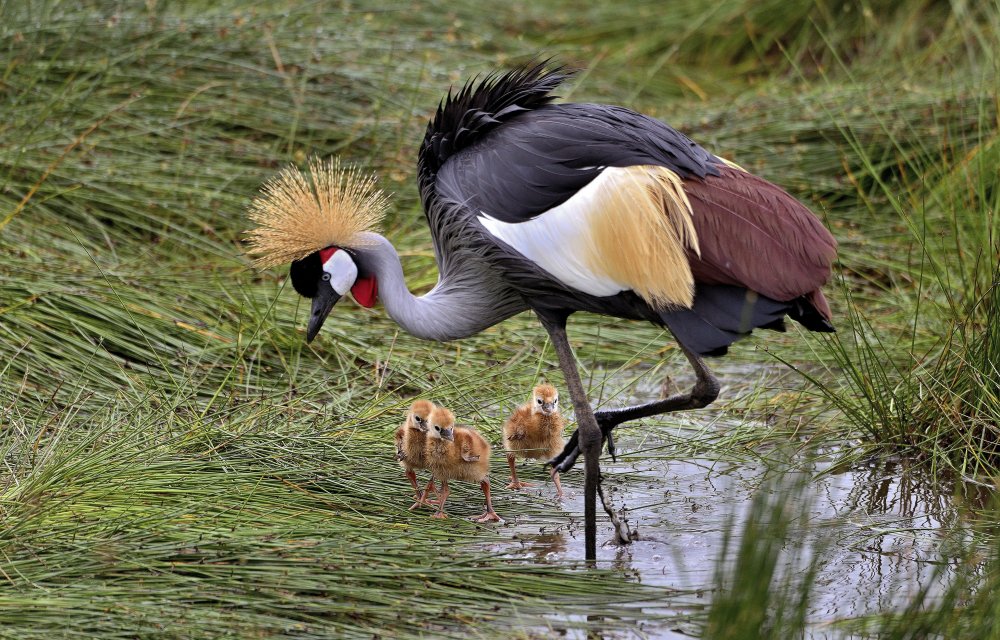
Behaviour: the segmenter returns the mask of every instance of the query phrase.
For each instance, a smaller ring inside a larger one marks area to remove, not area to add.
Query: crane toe
[[[564,473],[572,469],[581,453],[581,450],[578,445],[579,435],[578,430],[574,432],[561,452],[544,464],[551,465],[554,471],[560,473]]]
[[[549,460],[545,462],[545,466],[551,466],[556,472],[563,473],[574,467],[578,458],[582,452],[578,445],[579,437],[579,431],[575,430],[561,452]],[[607,450],[613,461],[616,461],[616,451],[612,431],[618,423],[613,423],[598,412],[594,414],[601,430],[602,442],[607,442]]]

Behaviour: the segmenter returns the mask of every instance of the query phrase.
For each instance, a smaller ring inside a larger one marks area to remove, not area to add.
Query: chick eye
[[[536,400],[537,404],[542,404],[543,402],[544,401],[540,398],[537,398]]]
[[[414,416],[415,421],[418,423],[423,423],[424,421],[424,419],[418,416]]]
[[[436,425],[434,425],[434,429],[439,432],[441,431],[441,430],[440,426]]]
[[[329,273],[324,273],[321,277],[322,282],[327,282],[329,281],[331,277]]]

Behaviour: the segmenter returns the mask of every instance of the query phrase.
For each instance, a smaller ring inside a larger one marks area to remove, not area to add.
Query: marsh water
[[[803,435],[792,453],[777,452],[763,456],[679,455],[677,443],[713,432],[753,428],[746,417],[727,417],[725,411],[697,416],[693,412],[653,425],[619,428],[617,462],[603,455],[604,488],[638,537],[630,546],[615,546],[611,524],[599,505],[598,556],[600,566],[621,570],[637,582],[676,590],[676,598],[640,604],[651,620],[635,629],[637,637],[690,638],[698,628],[685,620],[684,612],[709,605],[720,558],[729,542],[728,558],[734,557],[755,493],[765,491],[781,501],[791,521],[776,573],[778,580],[796,580],[814,561],[817,571],[809,601],[809,638],[846,637],[844,632],[830,627],[835,621],[902,609],[923,588],[940,593],[952,575],[950,564],[957,561],[956,543],[969,535],[963,523],[964,506],[989,501],[988,489],[964,482],[933,484],[924,472],[902,460],[870,460],[835,469],[843,451],[815,449]],[[509,541],[491,545],[491,551],[534,562],[565,562],[578,560],[583,551],[583,506],[581,473],[570,474],[564,484],[568,492],[560,502],[536,462],[522,472],[540,483],[510,505],[507,524],[497,531]],[[656,398],[660,383],[646,378],[633,381],[624,403]],[[528,506],[532,500],[547,505],[548,518],[530,510],[517,514],[517,503]],[[754,375],[771,375],[755,367]]]

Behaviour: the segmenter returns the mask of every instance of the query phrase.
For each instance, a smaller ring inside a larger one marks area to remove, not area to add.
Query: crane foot
[[[572,469],[581,453],[578,442],[579,434],[578,429],[572,435],[562,451],[554,457],[546,462],[545,466],[552,466],[554,471],[564,473]],[[607,443],[607,449],[613,461],[616,461],[616,450],[612,434],[613,428],[619,424],[602,420],[598,413],[596,417],[602,436],[602,441]]]
[[[613,542],[617,545],[622,546],[630,544],[639,537],[637,530],[630,529],[627,521],[624,517],[625,511],[624,506],[621,511],[623,517],[620,519],[614,509],[609,498],[606,497],[600,480],[597,485],[597,493],[601,500],[602,504],[612,523],[615,533]]]

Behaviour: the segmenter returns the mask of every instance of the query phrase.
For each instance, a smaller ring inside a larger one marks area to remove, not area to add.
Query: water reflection
[[[522,547],[521,557],[541,562],[554,562],[564,558],[567,551],[567,537],[565,531],[556,530],[537,534],[519,533],[514,535],[514,540],[520,543]]]
[[[897,513],[906,517],[917,518],[922,514],[932,513],[948,519],[938,522],[945,527],[955,525],[962,514],[987,509],[994,495],[992,488],[954,478],[933,478],[927,473],[926,468],[905,458],[881,458],[872,460],[851,470],[853,476],[851,496],[847,501],[848,508],[853,511],[859,509],[874,513]]]
[[[810,621],[818,627],[836,620],[901,609],[923,588],[940,594],[952,575],[950,566],[958,561],[956,541],[971,541],[968,513],[988,506],[993,496],[992,489],[956,480],[934,481],[920,467],[904,459],[869,460],[845,470],[833,470],[834,455],[798,454],[783,460],[776,453],[766,462],[722,462],[708,458],[680,459],[674,444],[683,437],[682,426],[622,430],[618,437],[621,454],[616,463],[604,458],[605,486],[617,508],[626,507],[626,517],[640,539],[628,548],[605,544],[597,550],[602,566],[617,569],[639,582],[673,589],[686,594],[702,593],[708,601],[727,530],[734,536],[729,548],[734,550],[752,497],[780,468],[806,479],[804,491],[790,493],[788,508],[803,514],[793,522],[783,558],[785,575],[800,573],[806,563],[817,559],[819,569],[811,600]],[[575,562],[582,550],[582,524],[576,515],[583,511],[580,473],[566,475],[567,496],[561,505],[564,515],[560,517],[549,486],[516,498],[524,513],[510,530],[515,543],[493,548],[512,557],[537,562]],[[659,394],[661,378],[644,377],[628,401],[648,399]],[[722,431],[747,428],[740,418],[727,424],[724,413],[711,416],[711,428]],[[643,603],[643,608],[667,614],[684,607],[682,602]],[[606,518],[600,518],[599,540],[610,540],[613,534]],[[531,512],[533,500],[539,505],[539,517]]]
[[[936,486],[905,461],[884,461],[837,473],[825,473],[831,461],[811,461],[802,472],[810,480],[803,491],[790,493],[788,509],[803,509],[803,516],[794,521],[786,556],[786,573],[800,572],[815,555],[820,567],[811,602],[810,618],[817,624],[905,607],[921,588],[930,587],[932,593],[942,591],[952,573],[939,564],[957,561],[945,543],[951,538],[968,536],[960,507],[973,501],[981,506],[987,498],[980,489],[963,488],[958,501],[952,492],[958,485]],[[627,506],[626,517],[639,531],[639,540],[627,548],[606,544],[598,549],[602,566],[619,570],[639,582],[690,592],[710,592],[727,528],[735,521],[730,549],[735,548],[751,497],[772,471],[760,464],[725,465],[709,460],[672,460],[624,455],[617,464],[607,465],[607,483],[617,507]],[[510,556],[534,562],[571,562],[577,560],[582,542],[581,524],[577,518],[562,526],[546,525],[541,532],[531,517],[523,517],[513,533],[513,544],[498,549]],[[571,490],[562,504],[568,514],[583,512],[580,492]],[[602,518],[599,536],[608,541],[613,533]],[[661,603],[661,613],[667,613],[679,603]],[[626,452],[635,445],[622,439]],[[540,491],[537,496],[523,499],[546,500]]]

